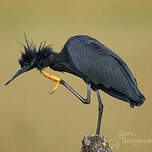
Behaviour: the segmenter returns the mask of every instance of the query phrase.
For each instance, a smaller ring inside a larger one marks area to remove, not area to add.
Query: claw
[[[54,87],[50,93],[50,94],[54,93],[59,86],[60,85],[60,81],[61,79],[56,76],[52,75],[50,75],[46,72],[44,70],[40,70],[40,71],[43,75],[44,76],[52,80],[57,82],[56,86]]]
[[[60,81],[58,81],[56,85],[52,90],[50,93],[51,94],[53,94],[59,86],[60,85]]]

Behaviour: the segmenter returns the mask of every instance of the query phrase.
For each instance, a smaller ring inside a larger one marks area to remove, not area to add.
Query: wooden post
[[[81,152],[112,152],[112,151],[109,146],[109,144],[105,137],[103,136],[96,135],[92,135],[86,134],[84,137],[84,138],[82,142],[82,147]]]

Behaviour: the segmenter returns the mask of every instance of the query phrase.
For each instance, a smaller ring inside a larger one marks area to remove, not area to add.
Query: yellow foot
[[[106,143],[104,142],[100,144],[102,144],[104,146],[102,147],[106,147]]]
[[[61,79],[56,76],[52,75],[50,75],[46,72],[44,70],[40,70],[41,74],[44,74],[42,75],[52,80],[57,82],[56,86],[54,87],[50,93],[50,94],[54,93],[59,86],[60,85],[60,81]]]

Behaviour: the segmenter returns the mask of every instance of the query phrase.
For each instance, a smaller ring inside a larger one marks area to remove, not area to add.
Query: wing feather
[[[91,82],[97,85],[100,84],[104,85],[107,88],[112,88],[129,96],[130,97],[132,97],[132,94],[136,91],[137,85],[134,77],[124,61],[112,51],[96,40],[87,36],[75,36],[77,37],[72,37],[69,41],[68,46],[66,46],[66,48],[74,64],[77,68],[80,71],[86,75]]]

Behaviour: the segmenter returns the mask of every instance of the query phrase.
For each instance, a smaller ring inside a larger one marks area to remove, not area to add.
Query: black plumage
[[[22,53],[21,57],[19,60],[19,64],[21,65],[21,69],[6,83],[6,85],[12,81],[16,77],[21,74],[34,68],[40,70],[46,67],[49,67],[54,70],[62,72],[67,72],[75,75],[83,79],[87,83],[88,87],[88,92],[87,99],[85,99],[72,89],[65,81],[61,80],[61,84],[62,84],[67,88],[75,95],[84,103],[90,103],[90,88],[96,91],[99,103],[99,113],[97,129],[97,135],[100,131],[100,126],[103,109],[103,105],[101,100],[100,95],[98,90],[100,89],[112,96],[121,100],[129,103],[131,107],[138,106],[142,105],[145,100],[144,96],[138,89],[136,80],[125,62],[115,53],[111,50],[95,39],[91,37],[84,35],[78,35],[70,38],[65,44],[60,53],[55,53],[50,46],[46,46],[45,43],[41,43],[40,47],[37,49],[33,42],[27,40],[26,35],[25,38],[26,42],[26,46],[22,44],[26,53]]]
[[[75,36],[69,39],[65,45],[62,51],[64,52],[68,52],[67,54],[69,55],[71,59],[72,65],[74,65],[73,70],[76,68],[79,72],[79,76],[83,78],[86,83],[91,83],[92,88],[95,89],[100,89],[109,94],[115,97],[128,102],[133,106],[135,106],[133,105],[139,106],[143,103],[145,99],[143,95],[139,90],[135,79],[132,73],[129,69],[127,65],[121,58],[108,48],[95,39],[88,36],[84,36],[80,35],[81,36]],[[67,67],[69,66],[68,64]]]

